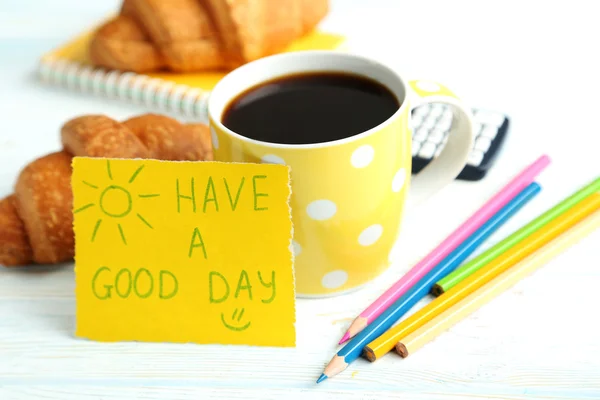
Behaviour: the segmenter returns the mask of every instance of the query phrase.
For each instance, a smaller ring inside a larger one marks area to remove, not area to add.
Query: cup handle
[[[416,96],[412,96],[411,108],[428,103],[443,103],[449,105],[453,113],[453,123],[448,136],[448,140],[439,155],[417,174],[411,178],[410,191],[407,201],[407,208],[411,209],[421,204],[428,198],[453,181],[464,168],[473,145],[474,135],[473,131],[472,112],[455,94],[446,87],[436,82],[420,80],[409,81],[410,87]]]

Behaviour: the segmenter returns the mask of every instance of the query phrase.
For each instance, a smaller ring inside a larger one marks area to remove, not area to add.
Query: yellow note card
[[[73,163],[72,185],[74,197],[76,300],[76,336],[99,341],[135,341],[237,344],[288,347],[295,346],[295,291],[291,245],[292,227],[289,203],[290,194],[289,167],[271,164],[203,162],[172,162],[155,160],[109,159],[75,157]]]

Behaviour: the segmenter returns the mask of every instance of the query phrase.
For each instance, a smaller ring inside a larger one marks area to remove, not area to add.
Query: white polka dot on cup
[[[272,164],[276,164],[285,165],[285,161],[280,157],[276,155],[271,154],[267,154],[261,158],[261,162],[263,163]]]
[[[380,224],[376,224],[368,227],[361,232],[358,238],[359,244],[363,246],[369,246],[373,244],[378,241],[381,236],[383,232],[383,228]]]
[[[211,132],[211,137],[212,143],[214,148],[217,149],[219,148],[219,141],[216,132],[213,127],[210,128]]]
[[[436,83],[431,81],[419,81],[415,83],[417,84],[416,85],[420,90],[428,92],[437,92],[441,89],[439,85],[439,84]]]
[[[399,192],[403,187],[405,183],[406,177],[406,170],[402,167],[394,176],[392,182],[392,188],[393,192]]]
[[[307,213],[311,219],[320,221],[327,220],[331,218],[336,214],[337,210],[336,204],[332,201],[326,199],[322,199],[311,202],[306,209]]]
[[[369,145],[364,145],[357,148],[353,153],[351,157],[351,164],[356,168],[363,168],[369,165],[372,161],[374,157],[375,151],[373,147]]]
[[[348,276],[347,272],[340,270],[335,270],[324,275],[321,281],[322,286],[328,289],[336,289],[342,286],[347,282]]]

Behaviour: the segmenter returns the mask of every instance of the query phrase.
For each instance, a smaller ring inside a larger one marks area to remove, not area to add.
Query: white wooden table
[[[342,395],[353,398],[447,399],[596,399],[600,398],[600,326],[597,321],[600,231],[593,235],[404,361],[392,354],[372,365],[360,359],[341,375],[315,387],[315,380],[336,349],[335,343],[353,317],[414,262],[468,216],[518,170],[546,151],[554,162],[540,178],[544,192],[496,235],[491,244],[600,174],[598,103],[600,60],[597,56],[597,39],[600,35],[597,14],[586,1],[532,3],[519,1],[434,0],[337,0],[322,27],[347,34],[353,50],[386,60],[410,76],[444,81],[469,103],[507,112],[514,122],[509,141],[496,167],[485,180],[477,183],[456,182],[406,220],[395,266],[376,282],[353,295],[319,300],[298,300],[298,346],[287,350],[239,347],[158,344],[103,344],[74,339],[73,265],[54,268],[0,269],[0,400],[43,399],[129,399],[286,398],[300,396],[315,399]],[[58,130],[65,120],[84,113],[105,113],[118,119],[141,113],[142,109],[40,87],[31,75],[38,57],[117,8],[118,1],[24,0],[0,3],[0,195],[10,194],[18,170],[32,159],[60,148]]]

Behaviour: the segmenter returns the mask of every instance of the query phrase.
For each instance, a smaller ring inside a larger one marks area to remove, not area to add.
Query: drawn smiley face
[[[241,321],[244,314],[245,309],[243,307],[238,315],[238,309],[236,308],[233,313],[231,319],[232,325],[226,321],[224,313],[221,313],[221,320],[225,327],[231,330],[236,331],[243,331],[250,327],[251,323],[249,320],[245,325],[240,325],[240,321]],[[236,318],[237,315],[237,320]]]

